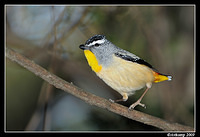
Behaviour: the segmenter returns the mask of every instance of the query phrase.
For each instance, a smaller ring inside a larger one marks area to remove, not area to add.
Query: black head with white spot
[[[80,49],[85,50],[90,50],[95,56],[100,64],[106,65],[109,64],[110,61],[112,61],[112,57],[116,51],[117,52],[119,49],[117,47],[108,40],[106,39],[104,35],[94,35],[94,36],[88,39],[85,44],[79,45]]]
[[[94,47],[98,47],[105,44],[107,42],[108,42],[105,38],[105,36],[103,35],[95,35],[91,37],[91,38],[87,40],[85,44],[80,45],[79,47],[84,50],[86,49],[90,49]]]

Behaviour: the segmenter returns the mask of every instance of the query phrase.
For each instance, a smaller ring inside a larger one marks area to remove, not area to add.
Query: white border
[[[81,4],[73,5],[49,4],[43,4],[45,5],[37,4],[32,4],[34,5],[28,4],[23,4],[19,5],[13,4],[5,4],[4,7],[4,47],[4,69],[5,71],[4,76],[5,80],[4,87],[5,87],[4,92],[4,132],[9,133],[170,133],[168,132],[175,133],[186,133],[191,131],[6,131],[6,47],[6,7],[9,6],[100,6],[98,7],[103,6],[148,6],[146,7],[153,6],[193,6],[194,8],[194,129],[196,133],[196,51],[195,53],[196,49],[196,5],[194,4],[154,4],[114,4],[105,5],[97,4]]]

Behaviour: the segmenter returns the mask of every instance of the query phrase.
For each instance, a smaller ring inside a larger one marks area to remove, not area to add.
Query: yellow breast
[[[102,66],[98,64],[98,61],[93,53],[89,50],[84,50],[84,53],[88,62],[89,66],[91,66],[92,70],[97,73],[101,71],[102,67]]]

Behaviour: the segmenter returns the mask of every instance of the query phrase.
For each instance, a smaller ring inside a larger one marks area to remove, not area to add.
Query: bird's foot
[[[139,105],[145,108],[146,110],[146,108],[145,104],[140,103],[140,100],[137,101],[131,105],[131,106],[127,109],[132,110],[138,105]]]
[[[115,101],[111,99],[109,99],[110,102],[115,103]]]

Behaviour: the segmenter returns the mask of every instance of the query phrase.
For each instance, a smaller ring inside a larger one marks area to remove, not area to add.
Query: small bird
[[[147,88],[139,99],[129,107],[129,111],[130,110],[135,108],[135,106],[139,105],[146,108],[146,106],[140,102],[146,93],[151,87],[153,82],[155,83],[167,80],[170,81],[173,77],[169,75],[165,75],[160,73],[148,63],[144,60],[133,54],[116,46],[108,40],[106,39],[104,35],[95,35],[86,41],[86,43],[79,46],[80,49],[84,50],[84,53],[89,65],[99,78],[100,78],[108,85],[122,95],[122,99],[115,100],[115,101],[110,99],[111,102],[127,101],[128,97],[134,94],[136,90],[138,90],[146,86]]]

